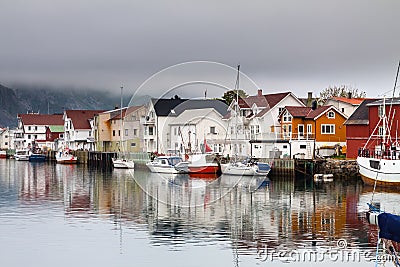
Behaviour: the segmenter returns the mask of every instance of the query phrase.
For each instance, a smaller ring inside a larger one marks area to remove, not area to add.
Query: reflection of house
[[[27,147],[31,145],[33,141],[41,147],[46,147],[54,149],[54,140],[62,136],[63,129],[59,128],[64,125],[63,119],[63,115],[32,114],[18,114],[18,127],[14,135],[14,142],[16,148],[22,148]],[[55,132],[51,132],[52,128]],[[58,129],[57,131],[54,129]]]
[[[325,107],[330,105],[334,106],[340,111],[348,117],[356,110],[359,105],[363,102],[364,98],[351,98],[351,94],[350,93],[349,97],[334,97],[327,99],[328,100],[324,103]]]
[[[65,142],[67,147],[74,150],[81,149],[94,150],[95,139],[94,138],[94,116],[99,113],[104,112],[104,110],[66,110],[63,116],[65,128]]]
[[[258,94],[254,96],[250,96],[245,98],[240,98],[237,104],[235,99],[229,107],[229,112],[224,118],[228,125],[228,135],[227,139],[232,143],[231,149],[226,152],[232,155],[247,156],[251,154],[257,157],[268,157],[270,152],[274,147],[280,130],[280,126],[277,120],[279,114],[285,106],[297,106],[304,107],[304,104],[295,96],[289,92],[262,95],[262,90],[258,90]]]
[[[96,149],[100,151],[127,152],[140,152],[144,149],[143,136],[143,132],[140,126],[140,118],[145,116],[146,111],[144,106],[135,106],[122,109],[122,116],[123,120],[121,122],[121,109],[117,109],[100,113],[95,116],[95,122],[96,128],[95,132],[96,144]]]
[[[281,113],[279,117],[281,127],[280,140],[287,140],[287,151],[283,145],[282,147],[283,153],[289,155],[304,154],[304,158],[312,158],[314,153],[314,147],[320,150],[320,155],[325,155],[322,150],[325,148],[333,149],[334,146],[338,144],[344,147],[346,139],[344,122],[347,117],[333,106],[323,106],[314,109],[310,107],[299,107],[287,106]]]
[[[369,115],[368,104],[376,101],[376,99],[365,99],[347,120],[345,123],[346,127],[346,140],[347,152],[346,157],[350,159],[354,159],[357,157],[358,149],[365,145],[370,135],[369,119]]]

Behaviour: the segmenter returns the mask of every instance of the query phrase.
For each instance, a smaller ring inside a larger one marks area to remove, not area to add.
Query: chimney
[[[307,99],[306,107],[307,105],[307,107],[311,107],[312,103],[312,99],[313,101],[312,96],[312,92],[308,92]]]
[[[348,92],[348,99],[351,99],[352,97],[352,93],[350,92]]]
[[[312,110],[316,110],[317,108],[317,102],[318,101],[314,100],[313,99],[312,104],[311,106]]]
[[[262,89],[258,89],[258,95],[256,96],[262,96],[263,94],[262,93]]]

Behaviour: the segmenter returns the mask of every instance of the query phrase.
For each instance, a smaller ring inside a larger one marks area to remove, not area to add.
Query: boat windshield
[[[182,162],[182,158],[178,157],[171,157],[169,160],[170,165],[174,166],[179,163]]]

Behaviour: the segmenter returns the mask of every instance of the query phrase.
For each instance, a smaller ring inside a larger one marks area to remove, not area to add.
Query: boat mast
[[[122,108],[123,102],[123,86],[121,86],[120,89],[121,89],[120,102],[120,149],[121,147],[123,151],[124,150],[122,146],[123,146],[123,135],[122,131],[123,125]]]
[[[239,107],[239,81],[240,69],[240,65],[238,65],[237,68],[237,77],[235,86],[236,88],[236,117],[235,115],[236,123],[235,121],[236,129],[236,135],[235,140],[236,138],[235,151],[235,162],[237,161],[238,153],[238,148],[239,144],[238,139],[238,125]]]

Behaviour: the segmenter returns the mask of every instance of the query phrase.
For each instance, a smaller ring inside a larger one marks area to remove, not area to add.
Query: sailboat
[[[260,175],[265,177],[270,172],[271,168],[269,164],[267,163],[260,162],[254,158],[248,156],[244,161],[239,161],[237,157],[237,147],[238,146],[234,145],[235,150],[235,156],[234,160],[226,164],[221,164],[222,173],[230,175],[254,176]],[[240,65],[238,65],[237,70],[237,77],[235,86],[236,94],[236,108],[235,113],[236,123],[235,127],[236,137],[237,141],[238,130],[237,123],[238,122],[237,118],[239,114],[239,83],[240,69]]]
[[[380,110],[380,118],[373,131],[363,148],[360,149],[358,154],[357,161],[359,168],[359,172],[364,183],[377,187],[375,185],[400,187],[400,154],[399,145],[397,141],[397,129],[392,129],[395,112],[393,105],[400,100],[394,97],[399,69],[398,67],[392,99],[388,100],[383,97],[382,104],[378,110]],[[392,136],[396,136],[396,138],[392,138]]]
[[[392,139],[392,127],[395,111],[392,107],[395,101],[400,100],[394,98],[400,66],[400,60],[399,63],[392,97],[389,103],[389,108],[387,116],[387,105],[385,97],[383,98],[380,118],[367,142],[359,152],[357,159],[360,174],[364,183],[369,184],[374,186],[371,201],[368,205],[369,209],[365,214],[370,224],[378,225],[379,231],[379,236],[376,248],[376,267],[378,262],[379,246],[381,242],[389,255],[390,255],[394,265],[400,267],[400,261],[396,249],[400,243],[400,216],[383,211],[380,207],[380,203],[374,201],[374,195],[377,185],[396,187],[400,186],[400,155],[397,149],[398,143]],[[375,146],[373,150],[369,150],[372,141]],[[396,140],[397,138],[397,129],[396,131]]]
[[[134,164],[133,160],[127,159],[123,154],[122,158],[121,156],[118,158],[112,158],[113,167],[116,168],[134,169]],[[120,119],[120,147],[124,148],[123,147],[123,124],[122,107],[123,103],[122,99],[123,93],[123,88],[121,85],[121,92]]]

